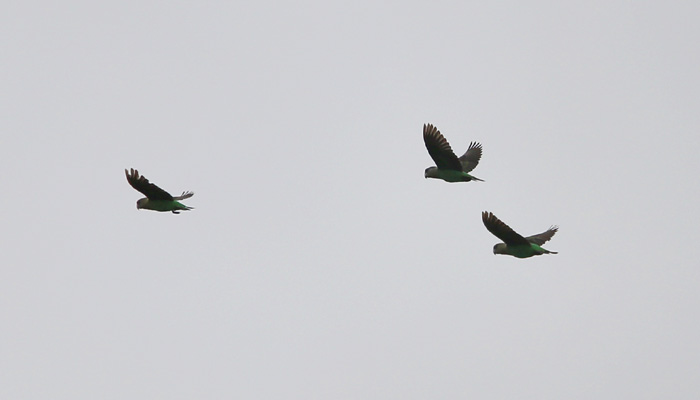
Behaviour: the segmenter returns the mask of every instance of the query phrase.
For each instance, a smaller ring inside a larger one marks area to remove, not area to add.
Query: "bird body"
[[[536,255],[549,254],[556,254],[558,253],[549,251],[534,243],[530,243],[529,245],[517,245],[509,246],[504,243],[500,243],[495,245],[493,250],[494,254],[499,254],[510,255],[519,258],[528,258]]]
[[[137,209],[145,209],[163,212],[171,211],[176,213],[178,213],[174,211],[185,210],[189,210],[193,208],[185,205],[175,200],[151,200],[147,198],[142,198],[137,201]]]
[[[484,181],[469,174],[479,163],[482,153],[482,147],[480,143],[472,142],[465,153],[461,157],[457,157],[444,137],[435,126],[426,123],[423,128],[423,136],[425,145],[436,166],[429,167],[425,170],[424,177],[440,179],[450,183],[475,181]]]
[[[486,228],[494,235],[505,242],[494,245],[493,250],[493,254],[499,254],[510,255],[519,258],[527,258],[538,255],[547,254],[557,254],[557,252],[546,250],[541,246],[553,237],[558,230],[556,226],[551,227],[546,231],[536,235],[524,237],[517,233],[505,223],[500,220],[492,213],[484,211],[482,214],[482,220]]]
[[[466,172],[462,171],[450,170],[442,170],[437,167],[433,166],[426,169],[424,174],[425,178],[432,178],[441,179],[445,181],[450,183],[463,182],[468,182],[472,180],[484,181],[471,175]]]
[[[167,192],[152,183],[146,178],[138,173],[138,171],[132,168],[131,171],[125,170],[127,180],[132,187],[147,196],[137,201],[137,209],[145,209],[162,212],[172,212],[177,214],[182,210],[189,210],[193,208],[180,203],[179,200],[183,200],[191,197],[195,194],[191,192],[183,192],[180,196],[174,197]]]

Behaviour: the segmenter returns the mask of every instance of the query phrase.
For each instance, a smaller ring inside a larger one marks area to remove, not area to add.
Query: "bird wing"
[[[423,132],[423,136],[426,147],[431,157],[434,161],[438,169],[462,171],[462,165],[459,158],[455,154],[447,141],[437,128],[430,124],[424,124]]]
[[[472,142],[467,150],[459,159],[461,163],[463,172],[468,172],[472,171],[478,164],[482,155],[482,145],[476,142]]]
[[[195,194],[193,192],[187,191],[185,192],[184,192],[180,195],[181,196],[173,197],[174,200],[183,200],[191,197]]]
[[[126,176],[127,180],[132,187],[146,196],[150,200],[173,200],[173,198],[170,194],[149,181],[148,179],[143,176],[139,176],[138,171],[132,168],[130,173],[125,169]]]
[[[526,238],[529,242],[534,243],[541,246],[552,238],[554,234],[558,231],[558,226],[552,226],[545,232],[527,237]]]
[[[530,243],[528,240],[513,230],[506,224],[497,218],[493,213],[484,211],[482,214],[482,220],[486,228],[494,235],[503,241],[507,245],[529,245]]]

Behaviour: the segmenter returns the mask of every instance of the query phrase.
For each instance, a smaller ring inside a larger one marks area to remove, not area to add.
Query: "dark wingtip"
[[[423,130],[423,134],[430,134],[436,136],[442,136],[441,132],[440,131],[437,127],[436,125],[429,123],[425,124],[424,125]]]
[[[129,169],[125,169],[125,173],[127,176],[128,177],[132,177],[138,179],[139,174],[137,169],[131,168]]]

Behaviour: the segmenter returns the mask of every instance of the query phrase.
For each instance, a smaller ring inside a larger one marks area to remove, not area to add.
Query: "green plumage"
[[[171,211],[173,212],[181,210],[190,210],[191,207],[186,206],[179,202],[174,200],[154,200],[146,199],[147,201],[138,208],[163,212],[167,212]]]
[[[448,170],[442,170],[436,167],[429,167],[425,172],[425,178],[435,178],[443,180],[450,183],[463,182],[468,182],[472,180],[481,181],[482,180],[462,171]]]

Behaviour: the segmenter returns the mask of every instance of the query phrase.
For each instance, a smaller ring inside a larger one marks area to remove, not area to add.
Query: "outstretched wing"
[[[195,194],[193,192],[187,191],[185,192],[184,192],[180,195],[181,196],[173,197],[174,200],[183,200],[191,197]]]
[[[132,168],[130,173],[126,168],[125,171],[127,180],[132,187],[146,196],[150,200],[173,200],[173,198],[170,194],[149,181],[146,177],[139,175],[138,171]]]
[[[527,237],[526,238],[529,242],[534,243],[541,246],[552,238],[554,234],[558,231],[558,226],[552,226],[545,232]]]
[[[482,155],[482,144],[475,142],[471,142],[467,150],[459,159],[461,163],[463,172],[468,172],[472,171],[478,164]]]
[[[506,224],[497,218],[493,213],[484,211],[482,214],[482,220],[486,228],[494,235],[500,239],[506,244],[510,246],[523,245],[530,245],[529,241],[513,230]]]
[[[430,124],[424,124],[423,131],[423,136],[426,147],[431,157],[434,161],[438,169],[462,171],[462,165],[459,158],[455,154],[447,141],[437,128]]]

